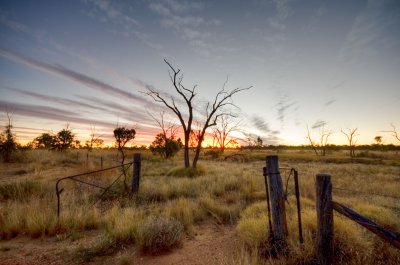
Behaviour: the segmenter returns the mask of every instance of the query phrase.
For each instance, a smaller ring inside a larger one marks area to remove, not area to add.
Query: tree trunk
[[[197,163],[200,155],[201,147],[202,143],[204,139],[205,130],[203,129],[202,133],[199,138],[198,141],[198,143],[196,149],[195,156],[193,160],[192,167],[195,168],[197,167]]]
[[[190,130],[189,132],[185,132],[185,136],[184,153],[184,164],[185,168],[189,168],[190,167],[189,154],[189,144]]]
[[[193,160],[192,167],[195,168],[197,167],[197,163],[198,161],[201,149],[201,143],[199,143],[196,148],[195,155]]]

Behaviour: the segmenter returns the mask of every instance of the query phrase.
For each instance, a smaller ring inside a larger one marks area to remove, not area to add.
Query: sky
[[[232,100],[237,108],[226,110],[236,114],[242,130],[234,135],[244,138],[246,134],[260,136],[265,144],[281,144],[296,145],[307,144],[307,126],[313,138],[318,138],[322,129],[332,132],[330,142],[336,144],[346,144],[346,137],[341,131],[357,128],[359,144],[372,144],[376,135],[383,135],[383,143],[396,143],[388,132],[392,124],[400,129],[400,0],[340,1],[282,0],[216,1],[162,0],[110,1],[106,0],[36,1],[12,1],[2,0],[0,6],[0,122],[5,125],[7,112],[11,114],[14,131],[19,141],[26,142],[45,132],[57,132],[68,125],[79,140],[85,141],[93,128],[107,142],[111,143],[113,129],[118,126],[134,127],[137,132],[134,144],[149,144],[160,131],[151,115],[158,117],[161,111],[165,111],[165,119],[179,123],[171,112],[144,93],[149,87],[158,91],[166,97],[178,97],[169,77],[169,68],[164,58],[183,74],[183,84],[190,89],[197,84],[195,101],[196,119],[200,122],[204,119],[204,107],[224,86],[227,91],[237,88],[252,87],[233,96]],[[185,105],[178,106],[185,113]]]

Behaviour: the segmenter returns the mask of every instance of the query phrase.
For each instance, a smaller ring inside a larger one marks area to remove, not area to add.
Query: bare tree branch
[[[190,167],[189,156],[189,142],[192,131],[192,124],[194,120],[194,114],[193,101],[197,94],[196,91],[197,85],[194,85],[190,90],[183,85],[183,76],[180,72],[180,69],[175,69],[165,58],[164,61],[169,67],[169,76],[175,90],[181,98],[185,101],[187,109],[187,113],[185,113],[186,121],[181,111],[175,103],[175,99],[171,96],[169,100],[167,101],[165,96],[160,95],[160,93],[151,87],[147,87],[147,92],[144,93],[151,97],[152,97],[154,101],[164,104],[168,108],[178,117],[184,132],[184,155],[185,167]],[[225,91],[225,87],[228,81],[228,76],[221,90],[216,95],[212,103],[208,102],[205,109],[206,117],[202,127],[198,131],[198,141],[195,155],[193,160],[192,167],[196,168],[202,144],[207,128],[217,125],[217,121],[222,115],[235,116],[234,114],[228,111],[223,111],[223,108],[228,107],[236,107],[232,101],[232,97],[237,93],[251,88],[252,87],[241,88],[237,88],[229,92]]]

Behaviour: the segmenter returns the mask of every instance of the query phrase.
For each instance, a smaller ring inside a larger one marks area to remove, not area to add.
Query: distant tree
[[[262,148],[263,144],[263,142],[262,138],[258,136],[257,138],[257,142],[256,145],[258,148]]]
[[[135,138],[136,133],[135,129],[129,129],[125,127],[117,127],[113,132],[115,139],[115,143],[121,156],[121,165],[123,165],[125,161],[126,155],[124,151],[125,147],[127,143]],[[124,176],[124,186],[126,191],[128,191],[129,190],[126,182],[127,176],[126,171],[124,165],[122,168]]]
[[[171,121],[167,123],[164,120],[164,112],[161,112],[159,119],[155,117],[149,113],[149,114],[160,128],[162,132],[156,135],[155,139],[150,146],[150,149],[153,154],[157,154],[167,159],[171,158],[177,154],[183,145],[181,139],[176,137],[178,127]]]
[[[393,137],[399,141],[400,143],[400,134],[398,133],[394,124],[391,124],[392,128],[391,132],[392,132]]]
[[[244,137],[245,138],[241,140],[247,144],[246,148],[251,149],[249,150],[255,149],[253,148],[257,146],[257,138],[260,137],[252,133],[247,132],[243,132]]]
[[[124,150],[127,143],[135,138],[136,133],[135,129],[129,129],[125,127],[117,127],[113,132],[115,139],[115,143],[122,157],[121,160],[121,164],[124,164],[126,156]]]
[[[192,132],[192,125],[194,118],[194,99],[197,95],[196,90],[196,85],[190,89],[186,88],[182,83],[183,75],[180,75],[180,70],[173,67],[168,61],[164,60],[172,72],[172,75],[170,72],[170,78],[175,90],[182,99],[187,108],[187,113],[182,113],[181,109],[177,104],[177,100],[172,96],[165,96],[150,86],[147,86],[147,95],[151,96],[155,101],[163,104],[177,116],[182,126],[184,134],[184,164],[185,168],[190,168],[189,153],[189,146],[190,136]],[[192,163],[192,167],[196,168],[205,134],[207,129],[215,125],[218,118],[223,114],[233,116],[231,112],[226,112],[226,107],[230,106],[234,106],[231,100],[232,100],[233,95],[242,91],[250,89],[252,87],[242,88],[237,88],[229,92],[225,91],[226,80],[223,87],[216,95],[213,101],[207,103],[203,112],[205,115],[205,120],[202,127],[201,127],[198,141],[194,157]]]
[[[221,152],[223,153],[226,147],[237,142],[235,138],[230,137],[231,133],[238,130],[240,126],[239,124],[240,122],[233,124],[230,116],[222,115],[218,123],[218,121],[217,120],[217,124],[213,129],[213,141],[215,141],[218,148],[220,148]]]
[[[176,139],[172,138],[166,138],[164,134],[160,133],[158,134],[157,134],[155,139],[150,146],[150,149],[153,154],[157,154],[167,159],[171,158],[176,155],[183,146],[183,144],[180,138]]]
[[[6,113],[7,119],[7,123],[6,123],[4,131],[0,134],[0,151],[4,162],[6,163],[10,163],[12,154],[16,149],[17,145],[15,138],[15,136],[12,132],[12,122],[11,117],[9,113]]]
[[[352,129],[348,128],[347,132],[346,132],[342,130],[341,131],[346,137],[348,141],[349,145],[349,153],[350,157],[355,157],[355,148],[357,141],[355,138],[360,135],[358,134],[356,134],[358,129],[359,128],[354,128]]]
[[[101,138],[101,134],[99,137],[96,133],[96,131],[95,126],[92,126],[91,129],[90,139],[85,142],[85,147],[90,151],[94,148],[99,148],[104,144],[104,140],[102,139]]]
[[[319,128],[319,142],[312,137],[308,125],[307,126],[307,135],[306,137],[309,141],[310,145],[314,151],[316,155],[325,156],[326,154],[326,149],[329,144],[329,138],[332,134],[332,130],[326,130],[324,124],[322,126],[318,126],[313,128],[315,129]]]
[[[48,133],[42,133],[41,135],[37,137],[33,140],[35,148],[42,149],[42,148],[47,149],[48,149],[52,148],[55,141],[55,136],[52,135]]]
[[[72,147],[74,141],[74,137],[75,137],[71,130],[69,128],[69,124],[67,124],[66,128],[57,133],[54,138],[53,147],[54,148],[60,151],[64,151]]]
[[[200,141],[201,137],[201,130],[199,129],[192,129],[190,134],[189,143],[189,149],[190,147],[192,151],[195,152]]]
[[[76,140],[76,138],[73,142],[72,147],[76,149],[78,149],[82,147],[81,142],[80,140]]]
[[[376,145],[381,145],[382,143],[382,138],[384,137],[380,136],[375,136],[374,139],[376,143]]]

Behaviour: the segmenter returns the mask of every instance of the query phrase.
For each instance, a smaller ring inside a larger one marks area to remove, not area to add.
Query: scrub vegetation
[[[216,264],[315,264],[316,213],[315,208],[315,175],[322,172],[332,174],[333,188],[343,188],[347,190],[333,190],[334,199],[394,231],[400,232],[400,210],[398,197],[400,188],[400,156],[394,151],[369,152],[372,156],[350,158],[344,151],[331,152],[323,157],[317,157],[312,152],[301,150],[279,150],[280,166],[297,168],[299,174],[304,240],[301,246],[298,241],[296,206],[292,178],[289,182],[286,206],[289,234],[289,249],[286,255],[275,257],[268,246],[268,226],[264,180],[262,174],[265,156],[278,153],[270,150],[226,150],[223,156],[217,158],[202,156],[196,170],[180,168],[183,154],[179,153],[176,157],[166,160],[156,156],[147,150],[142,150],[142,175],[138,194],[126,193],[122,179],[118,180],[106,195],[100,198],[101,190],[67,180],[62,182],[61,215],[57,218],[57,200],[55,192],[55,183],[58,178],[87,171],[99,169],[101,156],[105,167],[120,164],[114,149],[93,149],[88,158],[85,151],[76,149],[63,152],[40,150],[25,151],[23,163],[0,164],[0,257],[10,255],[19,249],[12,243],[15,238],[30,240],[53,238],[68,245],[58,258],[66,262],[79,263],[92,261],[97,262],[116,255],[125,249],[132,248],[141,255],[172,253],[194,238],[205,224],[227,227],[239,242],[239,248],[235,255],[223,255]],[[355,223],[336,214],[334,218],[335,234],[335,263],[340,264],[400,264],[400,252]],[[107,187],[121,172],[117,170],[101,173],[81,178]],[[133,255],[123,253],[120,259],[121,264],[136,264]],[[130,160],[136,150],[126,150],[126,161]],[[239,155],[241,160],[224,159],[234,154]],[[282,170],[281,174],[285,184],[289,172]],[[129,179],[132,174],[131,169],[127,171]]]

